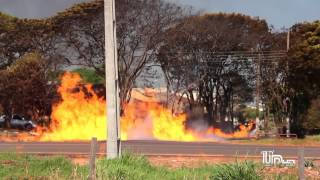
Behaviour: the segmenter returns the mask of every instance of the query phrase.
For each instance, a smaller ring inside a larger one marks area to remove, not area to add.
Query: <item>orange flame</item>
[[[57,104],[53,105],[53,111],[51,115],[51,119],[50,132],[40,128],[36,130],[40,135],[39,139],[35,138],[35,140],[46,141],[70,141],[89,140],[93,137],[96,137],[100,140],[105,140],[107,137],[106,127],[107,123],[106,118],[106,103],[104,99],[98,97],[95,93],[91,84],[83,84],[81,77],[77,74],[71,73],[65,73],[61,80],[61,84],[58,90],[62,100]],[[171,111],[167,109],[155,101],[143,102],[145,101],[133,101],[125,106],[125,113],[121,118],[121,140],[138,139],[150,139],[176,141],[215,141],[214,137],[221,138],[239,138],[248,137],[251,127],[241,126],[239,131],[232,134],[228,134],[219,129],[214,128],[210,128],[205,132],[200,133],[186,128],[185,123],[187,119],[186,114],[178,115],[172,115]]]
[[[182,141],[196,141],[198,138],[193,134],[187,130],[185,128],[186,115],[173,116],[170,110],[166,109],[157,103],[153,102],[135,102],[130,104],[126,106],[126,111],[125,115],[121,119],[121,137],[123,140],[130,139],[155,139],[159,140]]]
[[[99,139],[106,139],[106,126],[107,122],[105,117],[106,111],[105,101],[97,96],[93,90],[92,85],[88,84],[84,85],[84,87],[79,86],[82,80],[78,74],[66,73],[62,78],[61,85],[58,89],[58,92],[61,96],[61,102],[53,106],[53,111],[51,115],[52,122],[50,128],[51,132],[45,133],[41,136],[41,141],[60,141],[83,140],[88,140],[92,137],[96,137]]]

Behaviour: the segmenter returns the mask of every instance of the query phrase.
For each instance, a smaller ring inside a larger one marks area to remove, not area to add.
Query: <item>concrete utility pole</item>
[[[289,104],[287,104],[291,102],[287,101],[287,97],[286,100],[286,121],[287,125],[286,130],[286,135],[288,139],[290,136],[290,117],[289,117],[290,115]],[[290,48],[290,30],[289,28],[287,35],[287,52],[289,52]],[[287,58],[286,67],[287,75],[288,77],[289,71],[289,65],[288,60]]]
[[[257,79],[256,82],[256,125],[257,131],[259,134],[260,118],[260,105],[259,107],[260,99],[260,95],[261,73],[261,57],[260,48],[259,48],[257,65],[256,74]]]
[[[289,51],[290,47],[290,28],[287,33],[287,53]]]
[[[119,95],[118,76],[117,53],[116,33],[115,14],[115,0],[104,0],[104,8],[105,30],[105,59],[106,81],[106,88],[107,110],[107,128],[108,132],[107,147],[107,158],[112,159],[118,157],[120,152],[119,149],[120,143],[119,132],[120,126],[119,119]]]

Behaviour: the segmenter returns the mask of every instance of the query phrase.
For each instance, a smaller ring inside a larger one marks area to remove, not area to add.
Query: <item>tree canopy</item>
[[[236,107],[244,103],[253,101],[254,97],[253,93],[259,78],[262,101],[267,117],[272,116],[281,122],[285,116],[289,115],[292,120],[293,127],[297,133],[300,127],[318,127],[317,111],[320,86],[320,21],[299,23],[291,27],[291,47],[289,53],[278,51],[285,49],[286,39],[286,32],[274,32],[268,25],[266,21],[240,14],[229,14],[223,13],[198,15],[193,13],[186,8],[164,0],[116,0],[117,38],[117,44],[119,71],[120,98],[122,107],[130,100],[131,92],[136,80],[144,70],[155,65],[161,66],[168,83],[169,91],[175,92],[173,96],[187,97],[190,109],[202,107],[202,111],[208,113],[209,119],[218,120],[229,118],[233,119]],[[96,83],[101,83],[105,73],[104,58],[104,11],[103,0],[98,0],[78,4],[52,17],[45,19],[20,19],[0,12],[0,106],[3,113],[21,112],[33,116],[49,113],[53,86],[47,86],[56,78],[66,65],[74,65],[86,68],[76,70],[89,81]],[[289,104],[289,110],[285,109],[287,100]],[[259,57],[266,60],[258,63]],[[277,53],[268,54],[271,50]]]
[[[5,25],[0,27],[0,43],[0,58],[5,62],[0,64],[0,68],[4,68],[12,63],[18,58],[29,52],[38,51],[45,59],[49,60],[56,65],[63,64],[79,65],[93,68],[103,78],[105,72],[104,61],[104,11],[103,0],[98,0],[85,3],[80,3],[50,18],[40,20],[20,19],[5,15],[1,16]],[[141,73],[146,64],[154,60],[155,54],[162,42],[165,30],[184,17],[188,14],[184,9],[172,3],[160,0],[156,0],[152,1],[144,0],[131,1],[127,0],[116,0],[116,7],[117,29],[118,46],[117,44],[119,67],[119,72],[120,98],[123,105],[130,100],[130,94],[136,79]]]
[[[248,72],[255,71],[247,55],[240,52],[254,52],[273,48],[267,41],[270,37],[271,33],[267,24],[264,20],[256,19],[240,14],[220,14],[210,14],[199,16],[190,17],[168,30],[164,44],[161,48],[158,59],[172,87],[187,94],[190,103],[190,107],[200,105],[204,106],[209,114],[210,119],[221,120],[225,116],[232,116],[233,106],[242,102],[248,102],[252,97],[252,90],[253,86],[252,81],[253,74]]]
[[[316,22],[308,23],[298,24],[292,27],[292,40],[293,38],[292,47],[289,53],[290,53],[289,63],[290,67],[290,75],[289,80],[290,84],[297,92],[301,92],[306,93],[312,96],[318,96],[320,88],[320,39],[320,21],[314,21]]]
[[[23,56],[17,61],[8,67],[4,70],[0,70],[0,103],[3,107],[5,114],[9,115],[14,114],[23,114],[23,115],[36,118],[40,116],[47,115],[50,111],[52,101],[51,97],[53,93],[50,90],[47,77],[48,77],[48,73],[45,65],[45,61],[41,59],[40,55],[36,53],[30,53]]]
[[[318,108],[316,99],[319,97],[320,93],[320,47],[320,24],[319,20],[314,22],[310,22],[302,23],[297,24],[292,27],[292,43],[291,48],[289,52],[288,62],[289,66],[288,87],[290,90],[290,92],[292,103],[291,115],[294,121],[295,126],[301,129],[302,126],[310,128],[310,124],[315,125],[320,119],[316,119],[317,115],[313,113]]]

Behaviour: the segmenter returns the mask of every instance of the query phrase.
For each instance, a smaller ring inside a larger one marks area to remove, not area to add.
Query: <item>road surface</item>
[[[261,157],[261,151],[273,150],[275,154],[279,154],[285,157],[296,157],[299,147],[281,146],[246,145],[216,143],[194,142],[178,142],[156,141],[140,141],[137,140],[133,141],[126,141],[121,143],[122,151],[131,152],[146,155],[161,155],[174,156],[178,155],[183,156],[229,156],[227,157],[236,156]],[[45,154],[68,155],[87,155],[90,151],[90,142],[0,142],[0,152],[17,152],[22,153]],[[320,147],[305,147],[305,157],[314,158],[320,158]],[[105,142],[99,142],[99,148],[98,152],[101,154],[105,153]]]

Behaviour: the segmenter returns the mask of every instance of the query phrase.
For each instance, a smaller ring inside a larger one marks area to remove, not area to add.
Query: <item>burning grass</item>
[[[296,170],[293,169],[284,173],[279,173],[279,171],[271,172],[271,173],[257,163],[245,161],[241,162],[229,163],[217,165],[203,165],[200,167],[195,168],[185,167],[179,167],[172,169],[167,168],[167,167],[151,165],[151,164],[146,157],[126,154],[119,159],[110,160],[102,159],[97,161],[97,179],[128,179],[137,180],[144,179],[148,180],[159,179],[205,179],[248,180],[271,179],[277,179],[281,180],[290,179],[297,179],[297,176],[293,172]],[[87,179],[89,171],[87,166],[74,165],[70,160],[63,157],[41,157],[28,155],[6,154],[0,154],[0,179],[72,179]]]

